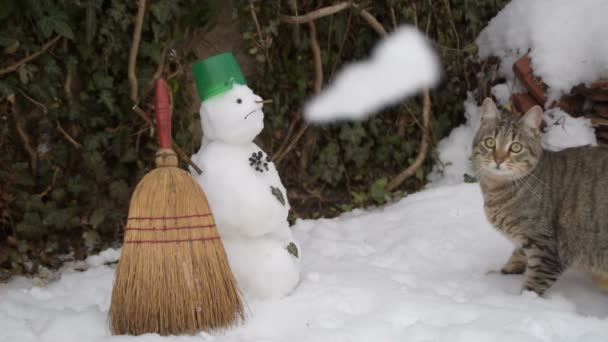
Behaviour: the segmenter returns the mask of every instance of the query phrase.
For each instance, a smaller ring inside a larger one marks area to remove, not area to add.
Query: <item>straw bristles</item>
[[[159,167],[146,175],[137,186],[131,201],[121,257],[116,272],[109,313],[112,334],[135,334],[156,333],[162,335],[193,334],[201,330],[209,330],[232,326],[244,317],[244,311],[237,285],[228,263],[226,255],[203,191],[190,174],[176,167]]]

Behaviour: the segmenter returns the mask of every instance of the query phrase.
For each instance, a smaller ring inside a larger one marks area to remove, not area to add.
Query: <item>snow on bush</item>
[[[550,102],[580,83],[587,83],[603,78],[608,78],[608,1],[604,0],[513,0],[496,16],[480,34],[476,42],[479,45],[479,57],[497,56],[502,59],[500,73],[508,78],[513,79],[512,66],[514,61],[529,51],[534,72],[538,76],[549,86],[548,101]]]
[[[545,131],[543,135],[542,144],[543,148],[547,150],[556,151],[571,147],[588,145],[593,146],[597,145],[597,142],[594,128],[591,125],[591,121],[583,117],[574,118],[567,113],[557,108],[544,112],[543,119],[546,125]]]
[[[353,63],[343,68],[336,77],[334,82],[320,94],[312,98],[305,106],[305,116],[309,121],[322,122],[343,119],[363,119],[386,106],[395,104],[407,97],[416,94],[424,88],[430,88],[437,84],[440,76],[439,59],[424,35],[416,29],[410,26],[402,26],[380,42],[374,50],[370,59]]]

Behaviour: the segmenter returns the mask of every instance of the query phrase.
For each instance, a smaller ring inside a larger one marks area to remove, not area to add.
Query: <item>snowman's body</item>
[[[286,192],[275,167],[266,154],[252,141],[263,128],[262,100],[244,85],[235,85],[232,90],[202,102],[200,113],[204,136],[202,147],[192,158],[204,172],[195,176],[205,192],[228,256],[232,270],[243,293],[249,298],[267,298],[280,297],[290,292],[298,284],[300,271],[299,258],[294,255],[297,248],[287,221],[289,209]]]

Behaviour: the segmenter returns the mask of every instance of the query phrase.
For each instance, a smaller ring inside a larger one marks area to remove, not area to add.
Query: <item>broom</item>
[[[194,334],[199,331],[227,327],[235,324],[244,318],[243,304],[203,190],[188,172],[178,168],[177,156],[171,148],[171,117],[168,93],[163,79],[156,82],[156,115],[160,149],[157,151],[155,160],[157,168],[148,173],[137,186],[131,199],[121,256],[116,270],[109,312],[110,329],[113,334],[132,334],[157,333],[161,335]]]

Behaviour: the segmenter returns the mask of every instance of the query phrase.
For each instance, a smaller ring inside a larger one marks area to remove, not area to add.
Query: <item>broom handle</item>
[[[171,125],[171,107],[167,85],[163,78],[156,80],[155,93],[155,105],[157,129],[160,148],[172,148]]]

